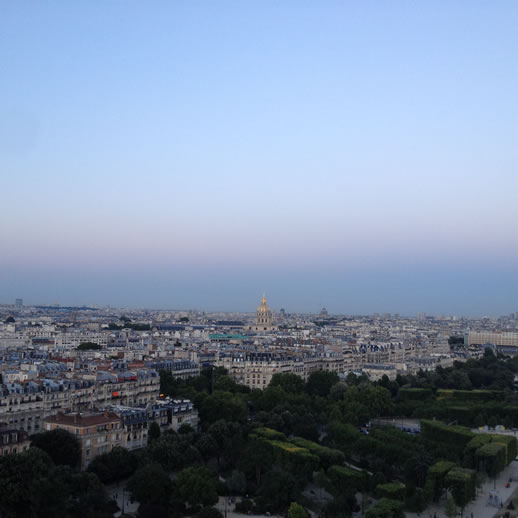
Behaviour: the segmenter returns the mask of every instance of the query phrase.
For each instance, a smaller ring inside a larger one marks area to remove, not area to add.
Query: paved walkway
[[[124,508],[125,513],[136,513],[140,503],[136,502],[132,503],[130,500],[130,492],[126,490],[122,491],[125,486],[126,482],[124,482],[120,484],[109,485],[105,486],[107,497],[114,499],[117,503],[121,511],[114,514],[114,517],[119,517],[122,513],[122,509]]]
[[[502,472],[496,482],[496,486],[497,498],[505,504],[503,509],[494,505],[490,505],[490,497],[494,489],[494,482],[488,479],[477,491],[477,498],[465,507],[463,516],[466,518],[490,518],[499,517],[507,511],[506,507],[512,497],[518,495],[518,481],[512,481],[509,488],[505,487],[511,476],[514,468],[518,467],[518,461],[512,461],[510,465]],[[407,518],[446,518],[444,507],[445,499],[438,504],[431,505],[423,513],[406,513]],[[511,516],[515,513],[517,511],[512,511]]]
[[[250,518],[250,516],[256,517],[275,518],[284,518],[279,515],[274,514],[268,515],[260,515],[254,514],[250,515],[236,512],[235,509],[235,504],[237,501],[242,499],[242,497],[234,497],[235,503],[228,503],[228,497],[224,497],[220,496],[218,503],[214,507],[221,511],[224,517],[231,518]],[[226,505],[224,504],[227,500]]]

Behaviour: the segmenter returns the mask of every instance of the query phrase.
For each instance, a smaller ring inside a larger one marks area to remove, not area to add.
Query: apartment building
[[[76,436],[79,441],[81,448],[81,469],[86,469],[93,458],[99,455],[110,452],[115,446],[122,446],[122,427],[120,417],[115,413],[107,411],[102,413],[69,413],[65,414],[60,411],[57,415],[45,418],[43,422],[43,427],[45,431],[57,429],[63,429]]]
[[[0,455],[5,455],[19,453],[27,450],[30,446],[30,441],[26,432],[22,430],[8,429],[4,429],[0,428]]]
[[[160,381],[158,373],[150,368],[135,371],[112,372],[100,371],[93,374],[78,374],[81,378],[46,379],[0,385],[0,423],[10,427],[22,429],[30,434],[42,431],[41,424],[45,418],[61,412],[83,412],[91,408],[101,408],[113,404],[132,406],[143,406],[159,398]]]

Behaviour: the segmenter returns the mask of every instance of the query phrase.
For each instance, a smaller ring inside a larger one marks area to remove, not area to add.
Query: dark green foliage
[[[317,443],[298,437],[290,438],[290,442],[296,445],[309,450],[312,454],[317,455],[323,468],[326,469],[333,465],[338,465],[343,464],[345,458],[343,453],[339,450],[328,448]]]
[[[453,467],[447,474],[445,480],[446,486],[450,489],[456,505],[463,508],[474,498],[476,489],[475,480],[475,471],[468,469],[457,467]]]
[[[439,445],[444,452],[444,456],[451,460],[457,460],[461,458],[465,448],[474,435],[469,429],[464,427],[447,425],[439,421],[435,421],[421,420],[421,431],[424,441],[432,444]]]
[[[245,475],[242,471],[234,469],[230,477],[226,480],[226,484],[229,491],[231,495],[241,494],[245,494],[247,487],[247,483]]]
[[[195,444],[195,446],[201,454],[203,458],[206,462],[218,452],[218,444],[212,435],[208,433],[203,433],[199,438]]]
[[[258,487],[261,483],[263,474],[270,470],[274,461],[273,448],[268,442],[268,441],[252,437],[247,444],[239,459],[239,468],[245,473],[249,479],[254,481]]]
[[[281,432],[279,432],[270,428],[263,427],[253,429],[250,433],[250,437],[256,437],[271,440],[282,440],[280,441],[286,440],[286,435]]]
[[[350,424],[333,421],[328,426],[328,432],[327,441],[332,446],[339,449],[346,454],[349,454],[355,442],[359,439],[361,435],[357,427]]]
[[[62,429],[54,429],[56,430],[47,431],[31,436],[31,446],[39,448],[46,452],[51,458],[56,465],[67,465],[71,467],[75,467],[79,466],[81,459],[81,448],[79,442],[76,437],[67,431]]]
[[[272,448],[274,462],[288,472],[293,474],[299,481],[306,482],[311,480],[313,471],[317,470],[319,466],[319,458],[311,453],[308,449],[283,441],[269,440],[267,442]]]
[[[103,454],[96,457],[91,461],[88,467],[88,471],[96,474],[104,484],[110,484],[127,478],[133,474],[137,468],[138,464],[138,459],[135,454],[122,447],[115,447],[108,453]]]
[[[165,434],[149,444],[144,453],[149,460],[160,464],[164,470],[169,471],[178,470],[193,464],[202,463],[202,458],[198,450],[186,441],[174,435]]]
[[[166,506],[168,502],[172,486],[171,481],[168,475],[160,465],[156,463],[151,463],[139,468],[129,480],[127,484],[127,489],[131,492],[132,498],[141,503],[148,504],[154,504],[162,506]]]
[[[491,436],[492,442],[496,442],[504,444],[506,447],[506,456],[505,461],[506,465],[510,464],[517,456],[517,442],[515,437],[511,435],[492,434]]]
[[[270,382],[269,386],[278,386],[283,389],[286,393],[290,393],[295,394],[304,392],[305,384],[301,377],[295,374],[291,373],[275,373]]]
[[[366,473],[343,466],[331,466],[327,471],[327,475],[333,486],[334,490],[334,494],[338,495],[343,494],[354,494],[357,490],[361,490],[366,487],[367,477]]]
[[[272,512],[285,511],[291,502],[297,500],[300,490],[300,486],[292,473],[283,470],[270,472],[267,477],[264,477],[258,492],[263,502],[264,510]]]
[[[478,466],[486,471],[489,477],[496,478],[501,471],[505,468],[506,462],[506,447],[504,443],[492,442],[482,445],[475,453],[475,457]]]
[[[365,518],[404,518],[403,506],[403,502],[382,498],[376,503],[374,507],[370,508],[365,514]]]
[[[27,452],[0,457],[0,515],[4,518],[20,518],[33,516],[40,518],[91,518],[95,517],[104,518],[110,518],[116,510],[107,499],[103,486],[97,476],[92,473],[77,473],[68,466],[54,466],[49,456],[38,448],[30,448]]]
[[[237,394],[232,394],[231,392],[215,391],[214,393],[206,397],[199,409],[200,418],[206,423],[212,423],[218,420],[223,419],[227,421],[231,421],[243,423],[247,421],[248,413],[246,399]]]
[[[406,489],[405,485],[397,482],[390,483],[380,484],[376,487],[376,497],[379,498],[388,498],[388,499],[404,501],[406,494]]]
[[[439,501],[440,498],[446,486],[445,480],[448,473],[451,469],[455,467],[455,463],[448,461],[438,461],[428,469],[427,478],[425,486],[425,499],[430,500]]]
[[[240,424],[235,422],[229,422],[221,419],[211,424],[208,430],[208,432],[214,439],[218,447],[217,452],[218,465],[222,460],[226,463],[236,463],[239,455],[243,439],[242,434],[242,428]]]
[[[332,386],[336,384],[339,380],[338,374],[333,372],[323,371],[316,371],[311,373],[308,380],[306,384],[306,389],[310,395],[316,395],[324,397],[328,396],[330,392]]]
[[[52,461],[47,453],[37,448],[31,448],[25,453],[0,457],[0,514],[6,518],[16,518],[24,516],[31,516],[38,503],[38,496],[34,502],[34,490],[40,479],[47,477],[52,466]]]
[[[421,388],[401,388],[399,391],[399,397],[401,401],[406,401],[410,400],[415,401],[422,401],[428,399],[432,397],[433,393],[431,389]]]
[[[182,508],[186,505],[192,507],[200,505],[206,506],[210,506],[218,502],[217,483],[217,478],[214,472],[204,467],[190,467],[181,471],[173,483],[173,490],[171,498],[171,505],[174,509],[178,509]]]
[[[304,508],[299,504],[295,502],[292,502],[289,507],[288,512],[288,517],[291,518],[307,518],[308,515]]]

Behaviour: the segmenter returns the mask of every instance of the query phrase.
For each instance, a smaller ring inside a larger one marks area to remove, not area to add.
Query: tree
[[[127,484],[127,488],[131,493],[133,499],[145,504],[154,504],[162,506],[166,506],[168,501],[172,486],[171,480],[168,475],[158,463],[152,463],[144,466],[136,471],[134,475],[129,480]]]
[[[245,494],[247,486],[245,474],[241,471],[234,469],[230,478],[226,482],[228,488],[231,494]]]
[[[235,422],[228,422],[223,419],[220,419],[216,421],[209,427],[208,432],[214,439],[218,446],[217,456],[219,464],[222,456],[227,460],[237,460],[240,453],[240,449],[242,438],[242,430],[240,424]]]
[[[95,516],[97,518],[111,518],[118,508],[115,502],[108,501],[105,490],[103,485],[95,474],[87,472],[73,473],[70,482],[71,492],[70,507],[70,515],[79,518],[90,518]]]
[[[251,439],[248,442],[240,458],[240,467],[251,479],[253,476],[258,487],[261,483],[262,479],[262,475],[270,469],[273,463],[273,455],[271,446],[266,441],[259,439]]]
[[[307,514],[304,508],[299,504],[295,502],[292,502],[289,507],[288,512],[288,514],[289,518],[307,518]]]
[[[5,323],[15,323],[15,321],[14,317],[10,316],[6,318]]]
[[[195,431],[191,424],[187,423],[183,423],[179,428],[178,430],[178,434],[181,435],[187,436],[188,435],[192,435],[196,432]]]
[[[295,374],[291,373],[277,373],[272,376],[269,386],[279,386],[287,393],[295,394],[303,392],[305,385],[303,379],[299,376]]]
[[[165,434],[149,444],[146,451],[151,460],[158,463],[167,471],[173,471],[191,465],[202,462],[200,452],[187,441],[180,439],[175,435]]]
[[[403,511],[403,503],[398,501],[382,498],[376,503],[374,507],[370,508],[365,514],[366,518],[404,518],[405,515]]]
[[[332,386],[339,382],[339,378],[337,373],[333,372],[325,371],[316,371],[311,373],[307,382],[306,387],[307,390],[310,395],[318,395],[326,398],[329,394]]]
[[[151,442],[159,438],[160,438],[161,432],[159,424],[155,421],[154,421],[150,424],[148,432],[148,441]]]
[[[212,435],[208,433],[203,433],[196,442],[195,445],[205,461],[206,462],[218,452],[218,444]]]
[[[268,476],[264,477],[259,491],[260,496],[264,499],[265,505],[275,511],[280,511],[287,508],[290,503],[297,499],[299,495],[299,490],[297,482],[293,475],[285,471],[276,471],[269,472]]]
[[[172,502],[173,508],[177,509],[187,504],[192,507],[199,505],[210,506],[218,502],[217,483],[217,479],[214,473],[210,470],[204,467],[190,467],[181,471],[173,483],[173,489]]]
[[[330,398],[336,401],[342,399],[344,394],[347,390],[347,384],[343,382],[340,381],[332,386],[330,390]]]
[[[248,415],[248,407],[242,395],[225,392],[217,391],[205,398],[199,410],[201,420],[205,422],[212,423],[220,419],[224,419],[227,421],[232,421],[244,423],[247,419]]]
[[[109,452],[96,457],[88,464],[88,471],[96,474],[104,484],[110,484],[127,478],[133,474],[137,468],[138,463],[138,459],[135,453],[129,451],[125,448],[121,447],[115,447]]]
[[[0,457],[0,515],[4,518],[15,518],[33,516],[38,506],[38,495],[42,491],[35,491],[35,486],[38,481],[45,478],[52,466],[52,461],[47,453],[37,448],[31,448],[27,451],[19,454]]]
[[[47,453],[56,465],[67,465],[73,468],[79,466],[81,459],[81,448],[79,442],[75,436],[63,429],[55,429],[50,431],[46,431],[32,436],[31,446],[39,448]]]

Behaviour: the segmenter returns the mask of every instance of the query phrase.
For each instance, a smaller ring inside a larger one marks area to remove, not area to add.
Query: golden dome
[[[261,305],[258,307],[257,312],[258,313],[270,313],[270,309],[267,304],[266,302],[266,298],[263,294]]]

